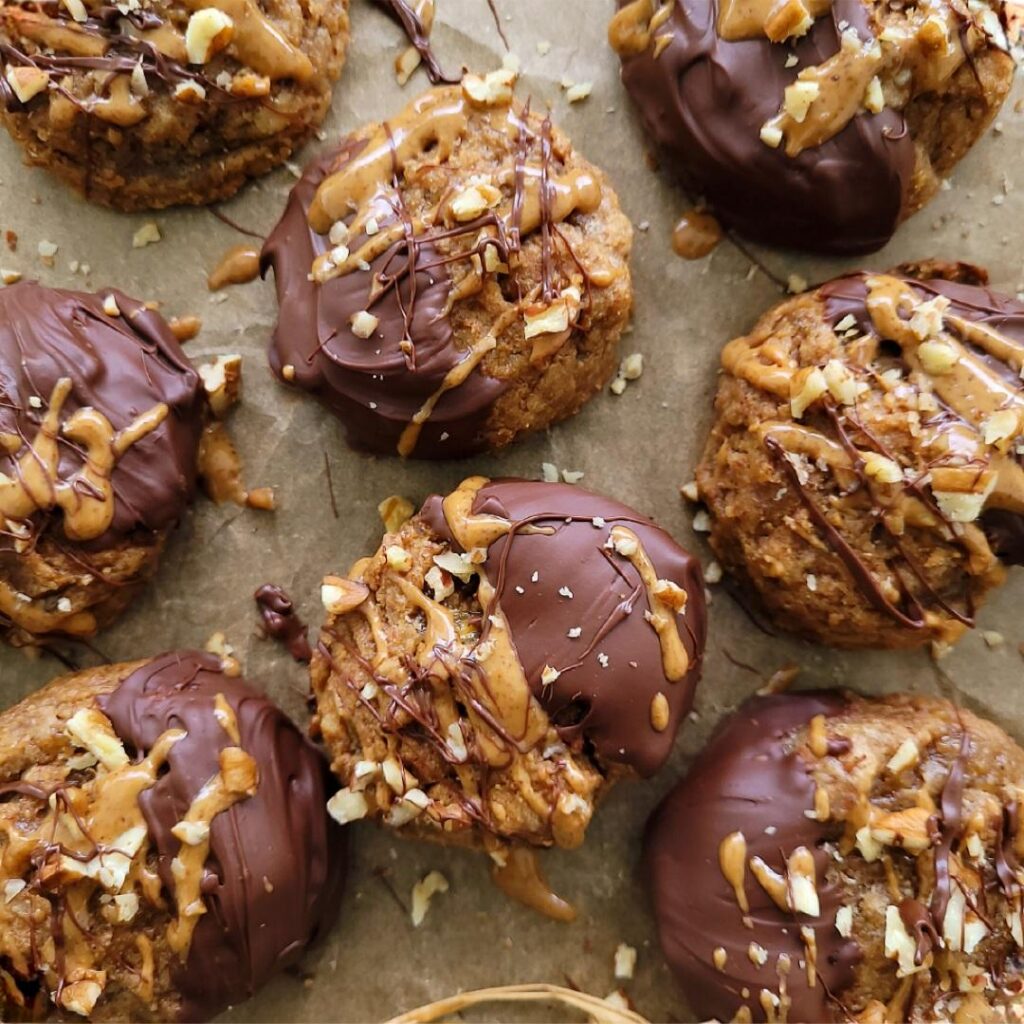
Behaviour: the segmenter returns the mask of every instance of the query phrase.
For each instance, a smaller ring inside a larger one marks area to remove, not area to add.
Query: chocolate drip
[[[915,965],[920,966],[931,951],[936,948],[941,948],[942,943],[930,910],[918,900],[911,898],[905,898],[900,903],[898,908],[901,919],[906,930],[916,940]]]
[[[161,878],[168,894],[176,892],[171,864],[181,846],[170,830],[184,817],[197,794],[218,771],[218,752],[234,743],[214,713],[216,696],[221,693],[237,719],[240,747],[254,758],[260,770],[257,793],[218,815],[212,822],[210,854],[202,892],[208,911],[199,920],[186,961],[176,970],[175,983],[182,995],[181,1020],[205,1020],[250,996],[271,974],[295,962],[308,944],[333,920],[339,902],[345,862],[340,832],[323,809],[330,790],[326,761],[276,706],[244,680],[223,675],[218,659],[198,651],[166,654],[131,673],[100,705],[129,751],[142,757],[169,727],[186,728],[188,735],[174,746],[168,758],[169,771],[139,797]]]
[[[930,906],[932,916],[938,928],[942,928],[951,895],[952,881],[949,868],[949,858],[953,846],[961,836],[963,825],[963,795],[966,764],[970,751],[970,735],[964,730],[959,751],[952,764],[941,794],[940,806],[942,814],[940,826],[940,841],[935,850],[935,887]]]
[[[636,103],[649,135],[671,157],[673,170],[721,216],[749,238],[806,249],[844,253],[878,250],[891,236],[902,215],[915,164],[914,145],[901,115],[890,108],[874,115],[858,114],[834,137],[793,157],[760,141],[760,128],[777,113],[784,91],[802,69],[821,64],[839,51],[843,29],[851,27],[862,40],[872,39],[870,6],[858,0],[836,0],[829,14],[819,17],[805,36],[779,47],[765,38],[728,41],[719,37],[716,26],[719,4],[703,0],[676,0],[666,25],[643,54],[623,57],[622,80]],[[798,59],[793,67],[786,66],[791,52]],[[662,35],[671,40],[660,50]]]
[[[47,408],[32,408],[36,398],[46,404],[61,377],[72,380],[72,389],[62,408],[63,418],[89,407],[103,414],[117,431],[125,427],[140,413],[164,402],[171,410],[161,424],[118,457],[110,479],[114,493],[114,515],[107,533],[89,544],[102,547],[137,530],[160,531],[178,520],[193,495],[203,399],[199,379],[164,320],[155,312],[117,291],[111,292],[121,315],[107,316],[100,295],[46,288],[33,282],[23,282],[0,290],[0,434],[16,435],[27,446],[36,435]],[[63,480],[71,479],[84,465],[85,452],[62,437],[57,475]],[[59,541],[62,521],[56,514],[40,513],[32,524],[36,533],[49,529]],[[11,476],[22,449],[12,455],[0,454],[0,470]],[[0,550],[11,547],[10,534],[0,534]]]
[[[273,266],[280,310],[277,328],[269,352],[271,367],[279,378],[285,365],[294,367],[294,383],[310,391],[345,423],[348,442],[357,449],[392,454],[408,422],[466,354],[454,347],[452,326],[445,312],[451,281],[435,247],[420,237],[414,249],[415,274],[404,273],[404,289],[396,282],[377,299],[372,310],[379,320],[380,346],[355,337],[349,326],[352,315],[367,306],[371,275],[389,276],[394,265],[408,267],[408,241],[397,242],[371,263],[371,271],[337,277],[320,284],[307,280],[314,258],[330,249],[329,239],[311,230],[306,215],[320,182],[356,157],[366,143],[350,138],[336,153],[314,160],[292,192],[283,217],[269,237],[262,252],[262,272]],[[489,409],[506,385],[477,371],[461,387],[446,391],[423,427],[415,454],[426,458],[464,455],[478,448],[477,432]],[[415,337],[416,369],[410,369],[400,342],[409,335]],[[393,224],[396,213],[382,204],[380,214]]]
[[[995,854],[997,875],[1004,894],[1009,901],[1024,892],[1024,884],[1021,880],[1022,867],[1015,851],[1015,845],[1020,826],[1020,807],[1016,801],[1011,801],[1003,810],[1002,832]]]
[[[839,827],[808,818],[805,810],[814,806],[815,784],[801,755],[792,750],[791,737],[817,715],[834,716],[846,707],[845,698],[833,693],[800,693],[753,698],[725,721],[695,761],[687,777],[669,795],[650,819],[645,838],[645,857],[662,948],[698,1019],[733,1020],[744,1004],[754,1008],[754,1019],[764,1019],[758,1008],[758,992],[771,986],[778,958],[785,953],[794,965],[807,956],[800,928],[812,928],[817,951],[815,985],[809,985],[806,972],[793,969],[787,979],[790,1021],[827,1021],[835,1018],[833,1003],[854,983],[854,968],[862,955],[856,943],[839,935],[834,923],[842,895],[825,843],[839,837]],[[744,888],[750,910],[742,912],[731,886],[718,867],[720,842],[735,832],[745,839],[745,863],[756,856],[785,877],[787,856],[802,845],[813,854],[821,912],[816,918],[784,912],[752,877]],[[768,951],[768,963],[759,969],[747,954],[753,941]],[[718,947],[727,952],[723,967],[716,967],[711,954]]]
[[[254,594],[264,628],[268,636],[283,643],[289,653],[296,661],[307,662],[311,661],[312,653],[308,637],[308,628],[296,612],[292,601],[284,589],[275,584],[268,583],[261,586]]]
[[[478,491],[472,506],[473,515],[495,515],[512,522],[508,534],[490,545],[484,565],[531,689],[567,743],[589,742],[605,762],[628,764],[645,777],[657,772],[670,753],[679,724],[692,705],[693,692],[699,678],[706,631],[706,614],[701,567],[666,532],[625,505],[574,486],[505,479],[490,481]],[[625,523],[639,538],[659,577],[675,581],[688,595],[685,613],[677,618],[690,665],[686,676],[672,683],[666,679],[658,636],[644,615],[650,608],[639,574],[631,564],[606,556],[607,527]],[[434,532],[460,551],[446,522],[440,496],[432,496],[420,513]],[[650,724],[650,704],[658,693],[665,694],[671,711],[668,726],[656,732]],[[546,664],[558,668],[561,674],[553,683],[543,684],[541,677]],[[567,634],[576,625],[582,630],[577,638]],[[483,638],[491,626],[488,618],[483,625]],[[598,654],[606,655],[608,668],[603,667]]]
[[[422,20],[408,0],[376,0],[377,4],[394,20],[403,28],[410,42],[420,55],[429,78],[433,84],[452,83],[458,82],[459,78],[446,75],[431,45],[429,32],[425,29]]]

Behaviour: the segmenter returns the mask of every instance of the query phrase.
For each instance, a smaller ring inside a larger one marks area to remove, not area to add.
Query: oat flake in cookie
[[[31,643],[50,634],[89,637],[125,609],[155,569],[166,539],[192,499],[205,404],[200,380],[161,316],[117,291],[90,294],[51,289],[26,281],[0,291],[0,633],[16,645]]]
[[[93,0],[0,0],[0,118],[33,164],[48,168],[90,200],[125,210],[208,203],[231,195],[250,178],[268,172],[311,136],[326,114],[348,41],[348,0],[329,0],[309,5],[280,0],[126,0],[112,5]]]
[[[255,687],[222,671],[219,660],[207,654],[180,651],[142,662],[107,666],[60,678],[0,716],[0,1020],[206,1020],[252,995],[272,973],[290,965],[336,914],[345,866],[339,831],[323,810],[330,791],[326,762],[288,718]]]
[[[264,246],[264,267],[274,269],[280,312],[269,360],[277,377],[312,393],[343,421],[351,445],[370,452],[427,458],[455,457],[502,445],[573,414],[611,377],[633,297],[628,262],[632,230],[603,174],[581,156],[549,119],[512,99],[513,73],[501,71],[426,92],[391,121],[367,126],[345,139],[338,150],[314,161],[294,189],[284,215]]]
[[[816,1024],[822,1022],[1017,1021],[1024,1010],[1021,958],[1024,953],[1024,835],[1020,812],[1024,791],[1024,753],[1001,729],[941,699],[898,695],[874,700],[819,692],[751,699],[723,723],[683,780],[657,810],[648,827],[645,855],[662,947],[698,1019]]]
[[[764,242],[817,251],[860,252],[881,248],[901,221],[927,203],[956,164],[990,125],[1011,87],[1014,65],[1002,19],[1005,5],[999,0],[929,0],[895,5],[883,0],[621,0],[608,37],[623,61],[622,76],[649,133],[688,187],[742,234]]]
[[[1024,390],[1024,305],[985,288],[983,271],[966,266],[925,263],[882,274],[862,271],[782,303],[763,317],[749,334],[725,346],[714,422],[697,475],[700,496],[712,513],[711,544],[723,565],[751,587],[777,626],[837,647],[908,648],[929,642],[952,643],[973,623],[976,607],[1005,578],[1005,564],[1024,564]]]
[[[347,577],[325,577],[322,594],[328,614],[311,668],[318,723],[343,786],[332,808],[341,821],[370,817],[418,837],[484,848],[503,864],[512,845],[576,847],[582,842],[597,799],[617,777],[654,774],[667,758],[699,677],[706,625],[703,584],[699,564],[651,521],[618,502],[568,485],[472,477],[445,498],[431,496],[418,514],[385,538],[378,553],[357,563]]]

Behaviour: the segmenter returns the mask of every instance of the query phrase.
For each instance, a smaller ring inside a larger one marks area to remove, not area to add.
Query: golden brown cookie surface
[[[0,4],[0,117],[31,163],[50,169],[87,198],[125,211],[210,202],[230,196],[247,180],[280,164],[317,129],[329,106],[331,87],[340,72],[348,39],[348,0],[332,0],[310,5],[287,0],[136,0],[113,6],[82,0],[22,3],[6,0]]]
[[[633,232],[608,181],[547,118],[512,100],[512,72],[495,72],[483,79],[468,75],[462,85],[432,89],[384,124],[371,124],[345,139],[338,151],[314,161],[293,191],[284,215],[264,246],[264,267],[274,268],[280,311],[269,360],[277,377],[311,392],[343,421],[351,444],[366,451],[429,458],[457,457],[486,448],[495,448],[573,414],[611,378],[633,297],[628,262]]]
[[[985,276],[972,268],[926,264],[908,270],[919,275],[945,273],[953,279],[916,280],[902,273],[852,275],[786,302],[764,316],[751,333],[726,345],[714,423],[697,475],[699,493],[712,512],[711,543],[724,565],[751,584],[780,627],[840,647],[912,647],[934,640],[952,643],[973,620],[975,606],[1004,578],[1004,565],[1021,562],[1024,473],[1019,450],[1024,436],[1024,403],[1019,372],[1024,364],[1024,306],[974,283]]]

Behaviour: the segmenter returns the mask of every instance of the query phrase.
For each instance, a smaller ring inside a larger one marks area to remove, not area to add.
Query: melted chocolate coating
[[[372,341],[356,337],[349,326],[352,315],[367,308],[372,277],[386,269],[394,273],[408,261],[406,243],[401,240],[371,263],[371,272],[355,272],[320,284],[307,279],[315,257],[332,248],[327,237],[312,232],[306,214],[320,183],[359,154],[366,142],[350,138],[334,153],[314,160],[292,191],[284,214],[268,238],[261,256],[262,273],[273,267],[280,314],[269,352],[270,367],[281,380],[285,364],[294,367],[293,383],[314,395],[344,422],[348,442],[357,449],[379,454],[394,454],[403,429],[466,354],[454,346],[451,324],[444,314],[451,283],[445,265],[422,269],[440,258],[435,246],[421,236],[415,243],[415,301],[407,276],[373,303],[372,312],[380,321]],[[460,386],[444,393],[422,429],[413,458],[456,458],[481,450],[480,429],[505,384],[476,371]],[[411,310],[408,332],[415,345],[415,365],[410,367],[400,346],[406,332],[406,314]],[[374,211],[380,228],[395,222],[397,212],[382,200]],[[348,245],[354,252],[366,239],[356,234]]]
[[[0,289],[0,433],[10,432],[31,441],[35,436],[56,382],[63,377],[71,378],[74,386],[62,410],[63,421],[80,408],[91,407],[105,415],[117,431],[161,402],[169,405],[169,415],[152,433],[132,445],[118,458],[111,479],[115,497],[114,517],[109,530],[93,544],[104,546],[139,529],[158,531],[172,526],[180,517],[194,493],[203,401],[199,378],[161,315],[119,292],[111,291],[122,314],[114,318],[103,313],[103,300],[99,295],[47,288],[31,281]],[[67,480],[81,467],[84,457],[77,446],[63,442],[58,475]],[[0,454],[0,472],[15,476],[14,462],[21,453]],[[29,398],[40,397],[44,408],[32,409]],[[53,514],[52,529],[61,531],[59,514]],[[7,546],[10,538],[0,537],[0,545]]]
[[[334,920],[341,894],[345,861],[340,829],[329,819],[324,806],[330,792],[326,760],[275,705],[248,682],[224,675],[215,657],[197,652],[168,653],[136,670],[99,703],[128,750],[143,756],[169,728],[186,728],[188,735],[171,749],[168,771],[139,800],[158,859],[158,870],[168,893],[175,892],[171,864],[181,845],[171,832],[206,782],[217,774],[219,750],[234,743],[213,714],[216,695],[222,693],[237,717],[241,746],[259,765],[259,786],[256,794],[214,817],[203,892],[208,912],[200,918],[187,958],[174,978],[183,998],[181,1020],[205,1020],[252,995],[273,973],[295,962],[309,943]]]
[[[491,544],[485,566],[488,578],[498,590],[498,601],[533,693],[567,742],[587,741],[605,762],[627,764],[645,777],[655,773],[669,756],[680,722],[690,709],[699,677],[706,633],[706,609],[701,566],[660,527],[623,504],[575,486],[511,479],[490,481],[476,496],[472,512],[553,529],[553,534],[515,532]],[[636,569],[624,559],[611,557],[604,547],[610,526],[622,524],[635,532],[659,576],[675,582],[689,594],[685,614],[676,618],[691,664],[686,677],[671,683],[665,676],[658,636],[643,614],[649,610],[647,593]],[[427,500],[422,513],[436,533],[454,543],[443,516],[440,496]],[[651,702],[659,691],[669,699],[669,727],[658,733],[650,722]],[[540,678],[545,664],[560,668],[561,674],[553,684],[543,685]],[[581,627],[581,637],[568,638],[569,628]],[[597,654],[607,654],[608,668],[602,667]],[[593,518],[602,518],[608,526],[596,528]],[[573,593],[571,598],[558,592],[566,587]]]
[[[281,642],[296,661],[309,662],[313,656],[308,637],[308,628],[296,612],[291,598],[279,585],[268,583],[261,586],[254,594],[264,628],[268,636]]]
[[[984,324],[1016,342],[1024,342],[1024,303],[984,287],[936,278],[925,280],[902,277],[905,282],[923,294],[922,301],[939,294],[950,300],[950,313],[965,320]],[[868,293],[866,280],[871,274],[862,272],[828,282],[819,289],[825,302],[825,313],[830,323],[835,324],[848,315],[852,316],[862,333],[875,334],[875,328],[866,304]],[[990,508],[983,513],[980,522],[996,555],[1009,565],[1024,565],[1024,517],[1010,510]],[[1020,382],[1012,368],[989,355],[965,339],[959,339],[971,352],[983,360],[989,369],[1002,376],[1014,387],[1019,387]]]
[[[709,0],[677,0],[667,26],[657,34],[671,32],[671,43],[655,58],[652,45],[644,54],[623,60],[622,77],[654,142],[665,151],[686,183],[705,197],[715,212],[749,238],[811,251],[850,253],[878,250],[890,238],[900,220],[914,167],[914,146],[901,115],[889,108],[876,115],[859,114],[833,138],[792,158],[760,141],[760,127],[779,111],[784,92],[801,68],[821,64],[840,49],[840,22],[853,27],[864,41],[871,38],[869,7],[860,0],[836,0],[830,13],[818,18],[806,37],[775,46],[767,38],[735,41],[721,40],[716,31],[718,4]],[[784,67],[791,51],[799,57],[799,66]]]
[[[838,997],[853,983],[853,968],[860,956],[857,944],[838,935],[834,916],[840,905],[838,888],[825,880],[830,855],[818,844],[838,837],[837,827],[806,818],[804,811],[814,806],[815,786],[801,757],[787,750],[787,737],[818,715],[836,714],[846,703],[840,695],[827,693],[797,693],[750,699],[724,723],[696,759],[687,777],[671,792],[649,821],[645,844],[645,857],[662,948],[698,1019],[731,1020],[742,1005],[751,1005],[755,1021],[766,1019],[756,998],[762,987],[777,991],[776,958],[785,952],[793,961],[786,985],[792,1004],[788,1019],[795,1024],[837,1020],[837,1010],[825,990]],[[816,918],[783,913],[748,871],[746,888],[754,929],[745,928],[736,898],[719,865],[719,844],[736,830],[746,837],[748,859],[758,855],[776,872],[785,868],[784,858],[802,844],[814,854],[821,914]],[[811,989],[798,963],[806,954],[799,927],[810,926],[816,935],[819,983]],[[751,941],[767,949],[769,960],[759,969],[747,956]],[[715,968],[711,955],[717,946],[727,951],[724,969]],[[743,988],[749,989],[749,1000],[740,995]],[[769,826],[778,830],[770,836],[764,832]]]

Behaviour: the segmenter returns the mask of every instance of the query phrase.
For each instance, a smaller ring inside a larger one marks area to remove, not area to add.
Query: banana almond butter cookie
[[[1014,71],[1002,0],[917,0],[907,3],[866,0],[620,0],[608,37],[622,60],[622,77],[650,136],[691,191],[742,234],[767,243],[817,251],[864,252],[881,248],[902,221],[927,203],[958,162],[987,129],[1011,89]]]
[[[273,973],[294,963],[316,935],[333,923],[346,864],[339,830],[324,810],[330,791],[326,761],[283,713],[252,685],[223,671],[217,657],[180,651],[146,661],[106,666],[59,679],[0,715],[0,1019],[11,1020],[203,1021],[249,997]]]
[[[418,513],[386,535],[378,553],[357,563],[347,577],[325,577],[321,594],[328,613],[311,666],[317,722],[343,786],[331,808],[341,822],[371,817],[407,835],[485,849],[504,870],[524,847],[579,847],[599,798],[618,777],[653,775],[667,760],[700,674],[707,621],[700,565],[653,522],[616,501],[564,484],[472,477],[446,497],[431,496]]]
[[[849,648],[910,648],[929,642],[952,643],[974,622],[975,610],[990,590],[1004,581],[1006,564],[1024,564],[1024,304],[991,291],[977,268],[928,262],[885,273],[860,272],[783,302],[764,316],[750,333],[725,347],[714,422],[697,474],[698,493],[711,512],[710,542],[723,565],[751,587],[777,625],[823,643]]]
[[[645,854],[662,948],[699,1020],[819,1022],[1014,1022],[1024,1015],[1024,827],[1024,751],[998,727],[941,699],[902,695],[873,699],[830,693],[795,693],[751,699],[724,723],[649,823]]]
[[[123,611],[155,570],[166,539],[187,508],[194,493],[206,405],[203,385],[162,316],[117,291],[90,294],[47,288],[27,281],[0,289],[0,634],[16,645],[30,644],[50,634],[89,637]]]
[[[514,73],[499,71],[426,92],[393,119],[357,130],[334,152],[315,160],[292,192],[286,211],[264,247],[263,266],[274,270],[280,312],[269,360],[280,380],[312,393],[343,421],[350,444],[371,453],[445,459],[500,446],[576,413],[611,377],[618,363],[617,347],[633,302],[628,260],[633,230],[604,174],[581,156],[547,117],[513,100]]]
[[[177,204],[204,204],[229,197],[247,181],[276,167],[313,134],[325,116],[348,43],[348,0],[123,0],[112,5],[95,0],[0,0],[0,117],[31,163],[49,169],[88,199],[123,210],[159,208]]]

